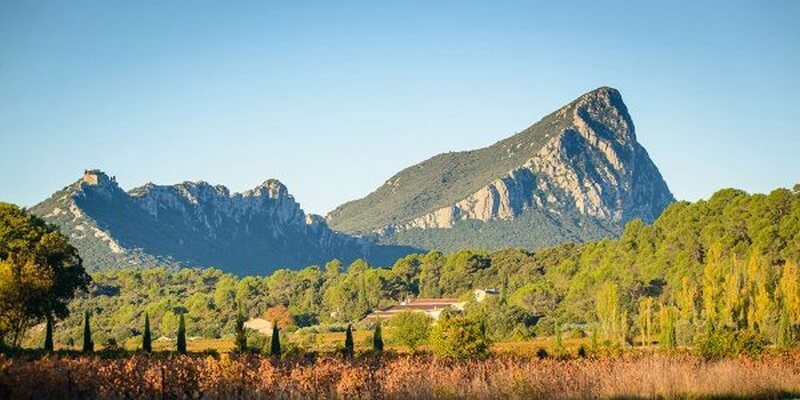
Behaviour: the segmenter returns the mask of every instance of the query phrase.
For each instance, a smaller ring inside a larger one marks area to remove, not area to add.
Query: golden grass
[[[216,357],[167,356],[159,357],[136,355],[118,359],[53,356],[30,360],[0,356],[0,398],[197,398],[290,399],[323,398],[444,399],[475,398],[529,399],[534,398],[782,398],[800,394],[800,353],[768,355],[759,360],[743,358],[706,362],[693,357],[653,355],[612,358],[557,360],[498,356],[482,361],[453,361],[424,356],[405,356],[355,360],[326,358],[277,362],[261,356],[226,354]]]

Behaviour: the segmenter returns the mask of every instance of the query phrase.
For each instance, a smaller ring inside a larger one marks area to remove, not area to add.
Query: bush
[[[435,355],[441,357],[465,359],[481,359],[486,357],[489,353],[490,342],[480,324],[459,316],[442,315],[432,331],[430,340]]]
[[[736,331],[738,332],[726,331],[716,331],[701,338],[697,344],[697,351],[700,356],[708,360],[713,360],[740,355],[747,355],[753,357],[761,355],[768,341],[759,334],[750,330]]]
[[[427,341],[430,335],[432,319],[424,313],[411,311],[405,311],[393,317],[389,322],[394,329],[392,333],[392,338],[398,343],[408,348],[413,354],[419,346]]]

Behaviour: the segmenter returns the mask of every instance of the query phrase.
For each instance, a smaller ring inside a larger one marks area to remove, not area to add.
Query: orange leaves
[[[223,355],[219,357],[161,356],[134,355],[120,359],[103,359],[95,357],[46,357],[34,360],[17,359],[0,356],[0,388],[8,391],[9,398],[165,398],[186,399],[200,398],[279,399],[320,398],[495,398],[670,397],[710,397],[735,394],[741,396],[763,396],[800,392],[800,352],[764,357],[758,360],[743,358],[706,362],[693,357],[651,355],[635,357],[566,360],[495,357],[480,361],[454,361],[422,356],[389,357],[359,360],[331,358],[304,360],[273,361],[257,355]]]

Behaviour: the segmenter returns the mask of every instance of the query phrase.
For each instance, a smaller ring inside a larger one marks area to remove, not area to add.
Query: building
[[[397,314],[407,311],[423,312],[436,321],[445,309],[462,310],[465,303],[456,298],[420,298],[418,299],[410,299],[399,304],[374,310],[362,320],[369,321],[386,320]]]
[[[244,322],[244,328],[252,330],[268,336],[272,336],[272,322],[264,319],[258,318],[253,318]]]

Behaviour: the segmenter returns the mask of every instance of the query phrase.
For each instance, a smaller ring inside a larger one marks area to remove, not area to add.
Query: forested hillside
[[[690,340],[709,326],[752,329],[774,341],[800,323],[800,275],[796,266],[800,256],[800,184],[792,190],[778,189],[769,194],[749,194],[732,188],[719,191],[706,201],[673,203],[652,226],[635,221],[628,224],[621,238],[580,245],[568,245],[531,252],[510,249],[492,252],[465,250],[446,255],[438,252],[405,256],[391,268],[372,268],[360,260],[347,267],[337,261],[296,271],[280,270],[269,276],[238,279],[214,269],[169,271],[164,269],[114,271],[95,274],[91,292],[71,302],[72,316],[57,327],[57,340],[79,339],[82,310],[93,311],[97,341],[111,336],[120,341],[137,336],[145,310],[150,314],[155,337],[173,334],[179,312],[187,311],[189,336],[215,337],[232,333],[235,313],[239,305],[251,316],[258,316],[271,306],[285,305],[301,326],[355,322],[376,306],[398,302],[407,297],[468,296],[473,288],[500,288],[501,297],[467,308],[467,314],[485,319],[491,335],[498,337],[552,332],[554,323],[599,323],[610,331],[639,326],[655,318],[677,333],[680,341]]]

